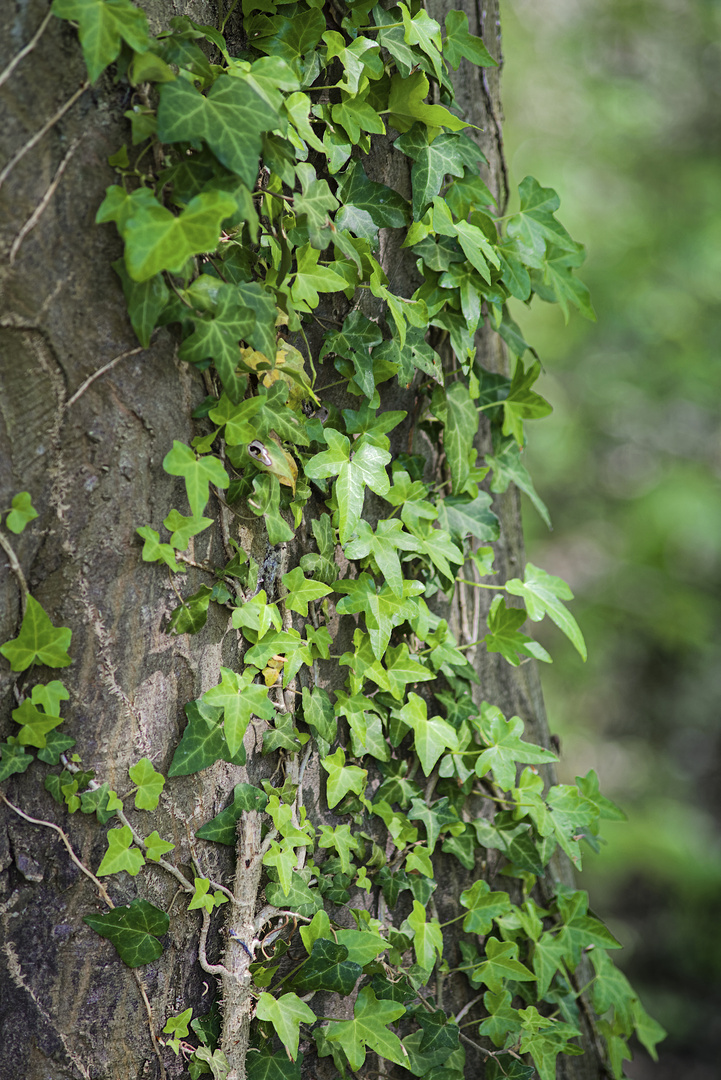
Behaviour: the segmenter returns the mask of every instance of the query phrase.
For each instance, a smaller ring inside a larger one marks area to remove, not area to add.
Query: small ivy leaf
[[[411,803],[411,808],[408,813],[408,819],[422,821],[426,830],[427,843],[430,853],[434,851],[436,843],[441,833],[449,824],[457,824],[459,820],[457,811],[451,806],[446,796],[429,805],[423,800],[414,798]]]
[[[563,962],[565,950],[564,942],[559,937],[546,932],[534,943],[532,965],[537,978],[537,991],[539,1000],[545,997],[556,971],[563,971]],[[598,954],[606,956],[601,950],[593,949],[592,954],[592,959]],[[606,1011],[605,1008],[599,1011],[599,1015]]]
[[[508,893],[501,891],[492,892],[487,882],[481,879],[474,883],[471,888],[461,893],[460,900],[461,905],[469,910],[463,921],[464,932],[483,935],[487,935],[492,929],[493,921],[511,912],[511,902]]]
[[[157,862],[166,854],[176,847],[173,843],[163,840],[160,836],[156,829],[150,835],[145,838],[145,857],[152,861]]]
[[[210,883],[209,879],[194,877],[195,892],[188,906],[188,910],[204,909],[210,915],[215,908],[228,901],[228,897],[220,890],[216,890],[212,895],[209,893]]]
[[[463,57],[476,67],[484,67],[497,66],[497,61],[492,57],[481,38],[470,34],[468,28],[468,16],[464,11],[452,10],[447,15],[445,21],[446,36],[443,42],[443,55],[453,70],[457,70]]]
[[[191,448],[178,440],[174,440],[172,450],[167,453],[163,461],[163,469],[171,475],[184,477],[186,490],[193,517],[200,518],[209,500],[209,487],[211,483],[221,488],[228,488],[230,481],[228,475],[220,460],[210,455],[198,457]]]
[[[15,534],[19,534],[23,532],[28,523],[38,517],[38,511],[33,507],[31,496],[27,491],[16,494],[13,498],[11,504],[12,509],[8,512],[5,523],[8,529]]]
[[[479,1026],[478,1033],[491,1039],[495,1046],[500,1048],[505,1044],[507,1035],[520,1033],[522,1029],[522,1023],[517,1010],[511,1007],[512,995],[508,990],[503,990],[498,993],[486,992],[483,997],[484,1005],[490,1015]]]
[[[347,822],[333,828],[326,825],[321,825],[321,833],[318,843],[320,848],[331,848],[337,851],[340,861],[342,872],[347,874],[351,873],[351,864],[350,853],[362,851],[359,840],[350,834],[350,826]]]
[[[491,510],[491,497],[484,491],[479,490],[475,497],[455,495],[448,496],[438,502],[439,522],[456,539],[465,539],[468,535],[472,535],[482,542],[495,542],[500,536],[500,524],[498,518]]]
[[[129,777],[138,788],[135,797],[135,809],[152,810],[157,808],[165,782],[165,777],[154,769],[151,761],[145,756],[128,769]]]
[[[211,1050],[209,1046],[201,1046],[194,1051],[189,1064],[191,1077],[196,1078],[209,1070],[214,1080],[226,1080],[230,1070],[230,1065],[224,1052],[220,1049]],[[192,1069],[194,1060],[203,1065],[202,1072],[197,1072]]]
[[[61,668],[70,665],[72,661],[67,652],[71,642],[72,632],[69,628],[55,627],[42,607],[32,596],[28,596],[26,610],[18,637],[7,642],[0,647],[0,653],[10,661],[11,669],[16,672],[24,671],[36,662],[55,668]]]
[[[426,920],[426,913],[424,907],[418,900],[414,900],[412,912],[400,927],[402,931],[406,930],[412,934],[416,962],[427,972],[431,972],[437,959],[441,959],[443,954],[443,938],[439,923],[437,919]]]
[[[7,779],[13,774],[25,772],[34,759],[33,755],[26,752],[25,747],[13,741],[9,741],[0,743],[0,783]]]
[[[503,988],[503,983],[508,980],[520,982],[535,981],[536,977],[527,967],[518,961],[518,945],[513,942],[504,942],[492,937],[486,940],[486,958],[473,973],[474,978],[487,985],[492,992],[500,993]]]
[[[146,13],[137,8],[128,0],[53,0],[51,12],[59,18],[77,21],[79,25],[78,34],[90,80],[93,84],[107,66],[118,58],[124,40],[135,53],[144,53],[150,46]]]
[[[621,948],[620,944],[600,920],[588,914],[588,894],[583,890],[568,890],[565,895],[559,895],[558,906],[562,924],[557,940],[564,950],[564,958],[573,971],[578,966],[582,950],[591,945],[596,945],[606,949]]]
[[[148,526],[136,528],[136,533],[145,541],[142,552],[142,561],[162,561],[175,572],[179,572],[180,568],[175,558],[175,552],[170,544],[160,542],[159,533]]]
[[[424,772],[428,776],[445,749],[457,750],[459,741],[453,727],[440,717],[427,718],[427,703],[417,694],[409,693],[407,704],[399,711],[403,722],[413,729],[415,735],[414,746]]]
[[[569,586],[561,579],[529,563],[525,567],[524,582],[514,578],[506,583],[506,588],[509,593],[523,598],[530,618],[534,621],[541,621],[546,614],[558,626],[571,642],[585,661],[587,657],[587,650],[582,633],[576,621],[561,601],[573,599],[573,594]]]
[[[42,750],[46,745],[46,735],[53,729],[63,722],[62,718],[40,710],[26,698],[19,707],[12,712],[12,716],[16,723],[22,725],[17,736],[18,742],[22,745],[32,746]]]
[[[523,426],[523,419],[539,419],[552,413],[552,406],[542,397],[530,389],[540,375],[540,363],[537,361],[526,371],[521,360],[518,358],[508,394],[503,402],[504,418],[502,431],[504,435],[512,435],[519,446],[523,446],[524,439]]]
[[[316,1020],[316,1016],[306,1003],[293,992],[286,993],[277,999],[265,992],[260,995],[256,1007],[257,1018],[271,1023],[284,1046],[291,1060],[295,1060],[298,1054],[300,1023],[313,1024]]]
[[[524,742],[521,737],[524,729],[523,720],[516,716],[507,721],[498,708],[483,702],[481,709],[481,719],[478,725],[480,732],[488,747],[477,759],[475,769],[476,773],[480,778],[492,769],[496,781],[503,790],[510,790],[514,785],[517,762],[536,764],[558,761],[556,755],[541,747]]]
[[[180,1041],[186,1038],[189,1033],[189,1024],[191,1020],[193,1012],[192,1006],[176,1016],[169,1017],[163,1029],[163,1033],[174,1035],[175,1037],[166,1041],[166,1045],[170,1046],[174,1051],[177,1057],[180,1047]]]
[[[202,517],[198,518],[183,516],[173,508],[164,520],[163,525],[171,533],[170,544],[173,549],[184,551],[188,546],[190,539],[205,530],[214,523],[214,519]]]
[[[536,492],[531,476],[520,458],[521,449],[514,439],[510,438],[501,441],[500,445],[494,446],[495,454],[485,454],[485,461],[493,471],[493,478],[491,482],[491,491],[495,493],[505,492],[511,482],[527,495],[549,529],[551,528],[551,519],[547,508]]]
[[[131,830],[128,825],[120,828],[110,830],[107,835],[108,843],[108,848],[98,869],[97,876],[103,876],[126,871],[132,876],[136,876],[146,861],[139,849],[131,846],[133,839]]]
[[[200,631],[207,621],[208,612],[210,601],[213,597],[213,591],[209,586],[203,585],[195,593],[185,598],[179,606],[175,608],[171,614],[166,631],[177,635],[187,633],[194,634]]]
[[[322,767],[328,773],[327,788],[327,799],[329,810],[335,806],[350,792],[362,797],[364,792],[367,778],[367,771],[356,766],[345,766],[345,752],[339,747],[333,755],[329,755],[321,760]]]
[[[135,899],[126,907],[119,907],[103,915],[95,915],[85,916],[83,921],[100,935],[109,939],[126,965],[130,967],[137,967],[157,959],[163,953],[163,947],[157,939],[167,933],[169,926],[169,916],[164,912],[143,899]]]
[[[374,559],[382,576],[396,597],[404,597],[404,581],[398,551],[418,551],[419,543],[417,539],[403,530],[403,522],[396,520],[379,520],[375,532],[367,522],[361,520],[357,527],[355,540],[345,546],[345,553],[349,558],[360,559],[370,556]]]
[[[504,1054],[489,1059],[485,1067],[485,1080],[533,1080],[536,1074],[534,1067],[525,1065],[519,1058]]]
[[[337,475],[334,489],[338,503],[340,541],[343,545],[349,540],[361,519],[366,486],[382,497],[388,492],[390,485],[385,469],[391,458],[390,453],[368,441],[368,436],[362,436],[355,442],[352,457],[350,439],[333,429],[328,429],[325,433],[329,449],[316,455],[306,464],[305,473],[311,479],[319,479]]]
[[[332,589],[326,584],[306,578],[301,568],[297,567],[284,575],[281,580],[288,593],[283,600],[289,610],[296,611],[304,617],[308,617],[308,605],[310,601],[316,600],[331,593]]]
[[[170,293],[161,274],[157,274],[141,283],[133,280],[128,273],[123,259],[118,259],[112,264],[112,268],[119,277],[125,298],[131,323],[138,339],[145,348],[149,347],[152,333],[170,297]]]
[[[495,596],[486,620],[490,632],[483,637],[488,653],[499,652],[510,665],[517,666],[521,663],[521,657],[534,657],[538,660],[550,663],[552,658],[542,646],[520,630],[527,617],[526,609],[507,608],[505,601],[501,596]]]
[[[329,213],[338,209],[339,203],[330,191],[327,181],[314,179],[308,184],[303,186],[303,191],[294,196],[294,208],[300,224],[305,223],[312,247],[323,250],[330,244],[333,235],[331,231]]]
[[[388,1029],[387,1025],[400,1018],[406,1011],[405,1006],[396,1002],[377,999],[371,987],[363,987],[354,1004],[354,1020],[330,1022],[325,1033],[326,1039],[339,1045],[343,1050],[352,1069],[357,1072],[363,1067],[366,1056],[366,1048],[399,1065],[405,1065],[406,1059],[400,1039]]]

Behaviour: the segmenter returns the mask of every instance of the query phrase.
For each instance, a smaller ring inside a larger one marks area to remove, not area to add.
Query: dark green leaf
[[[85,916],[84,921],[100,935],[109,939],[126,965],[134,968],[151,962],[159,957],[164,950],[158,939],[168,932],[169,920],[167,914],[145,900],[135,898],[127,907],[118,907],[106,914]]]

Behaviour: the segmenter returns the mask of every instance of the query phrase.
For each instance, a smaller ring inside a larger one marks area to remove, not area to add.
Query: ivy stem
[[[495,584],[488,584],[472,581],[458,577],[456,577],[454,581],[478,588],[498,591],[499,590],[507,591],[506,586]]]
[[[0,87],[4,84],[24,57],[34,49],[52,17],[53,12],[49,9],[46,15],[36,32],[30,40],[12,59],[0,75]]]
[[[20,591],[21,613],[24,619],[27,606],[27,599],[29,595],[29,589],[26,580],[19,562],[12,546],[4,533],[0,532],[0,545],[7,556],[10,567],[16,578],[19,586]]]

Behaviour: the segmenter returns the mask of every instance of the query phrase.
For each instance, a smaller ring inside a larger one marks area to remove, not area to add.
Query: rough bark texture
[[[141,562],[136,526],[159,523],[173,504],[182,507],[182,484],[162,472],[161,461],[174,439],[191,440],[190,410],[205,393],[200,375],[178,362],[173,334],[160,330],[148,351],[138,349],[112,263],[121,253],[114,228],[94,226],[94,214],[114,176],[105,161],[126,138],[126,89],[105,74],[13,168],[0,191],[0,250],[7,261],[16,237],[43,197],[77,139],[46,210],[1,270],[0,371],[0,509],[20,490],[30,491],[41,516],[14,544],[30,588],[56,624],[73,628],[72,665],[62,675],[71,692],[65,729],[74,736],[84,763],[123,794],[129,765],[145,755],[166,772],[184,723],[183,704],[219,682],[219,666],[237,662],[238,638],[217,610],[199,636],[172,638],[162,631],[177,597],[160,568]],[[157,1077],[161,1074],[139,985],[112,948],[81,921],[84,914],[100,910],[92,884],[74,866],[55,832],[26,822],[3,807],[0,837],[0,1010],[1,1080]],[[53,18],[37,47],[0,89],[2,161],[9,160],[85,81],[85,70],[73,28]],[[167,784],[154,826],[175,844],[179,861],[191,871],[190,836],[223,807],[235,782],[268,776],[274,765],[259,756],[252,728],[247,738],[248,769],[223,764]],[[176,902],[162,959],[140,970],[159,1034],[167,1016],[191,1005],[202,1015],[216,991],[196,960],[200,915]],[[476,126],[490,166],[488,181],[503,201],[506,185],[500,134],[499,70],[472,70],[464,61],[457,78],[459,103]],[[482,695],[528,722],[530,741],[549,742],[535,665],[514,668],[478,653]],[[70,817],[53,802],[33,769],[6,784],[7,796],[30,815],[62,824],[82,860],[96,869],[105,849],[105,831],[79,813]],[[48,10],[42,0],[17,0],[0,25],[0,68],[32,37]],[[117,905],[140,895],[167,909],[177,888],[171,878],[153,866],[138,879],[113,875],[107,887]],[[524,565],[518,499],[511,493],[498,500],[504,538],[497,562],[503,576],[515,576]],[[305,538],[278,551],[269,550],[262,525],[251,522],[240,540],[267,569],[269,582],[298,561]],[[451,7],[467,10],[471,28],[496,55],[501,50],[497,3],[466,3],[430,3],[431,14],[441,19]],[[398,447],[425,453],[435,469],[438,452],[413,428],[415,394],[384,386],[382,407],[407,409],[409,419],[397,430]],[[0,578],[0,641],[16,636],[20,615],[18,583],[5,563]],[[392,233],[383,241],[383,262],[394,288],[411,295],[414,269]],[[369,174],[409,193],[409,176],[397,172],[404,160],[379,141],[367,166]],[[466,883],[450,860],[435,900],[442,918]],[[217,877],[233,872],[225,849],[206,844],[199,854],[205,873]],[[156,29],[185,8],[205,22],[200,5],[156,1],[149,5]],[[0,663],[2,733],[10,733],[15,677]],[[470,636],[486,598],[473,594],[453,614],[459,628]],[[580,1080],[599,1075],[595,1055],[565,1061],[558,1074]],[[319,814],[319,764],[312,758],[305,773],[304,798],[310,814]],[[499,370],[507,364],[496,335],[480,332],[484,366]],[[343,676],[330,664],[320,664],[326,686],[339,685]],[[162,1054],[169,1077],[182,1074],[181,1059]],[[209,961],[219,960],[221,940],[211,927]],[[188,594],[203,581],[191,570],[182,588]],[[196,540],[196,557],[206,558],[208,542],[203,536]],[[88,386],[85,381],[117,358],[117,362]],[[320,377],[321,386],[336,379],[332,371]]]

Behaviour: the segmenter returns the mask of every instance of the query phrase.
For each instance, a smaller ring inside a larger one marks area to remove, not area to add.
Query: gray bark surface
[[[63,730],[74,736],[84,765],[122,793],[128,789],[127,767],[146,755],[165,773],[185,723],[183,705],[219,682],[220,664],[237,665],[238,637],[218,608],[196,637],[169,637],[163,630],[177,599],[163,569],[141,562],[137,526],[158,526],[172,506],[184,507],[183,482],[166,475],[160,465],[174,438],[189,442],[194,433],[189,411],[206,393],[200,374],[177,361],[176,339],[169,330],[159,330],[148,350],[139,349],[111,263],[122,253],[114,227],[96,227],[93,216],[115,174],[105,162],[128,137],[123,112],[128,106],[126,87],[105,73],[18,163],[0,189],[0,509],[20,490],[29,490],[41,516],[12,542],[31,591],[57,625],[72,627],[72,666],[61,673],[71,694]],[[104,910],[92,885],[72,863],[56,832],[24,821],[2,804],[0,827],[0,1079],[117,1080],[161,1075],[138,982],[110,945],[82,922],[83,915]],[[85,82],[85,69],[74,29],[53,18],[38,45],[1,88],[0,168]],[[176,844],[174,856],[192,878],[190,837],[223,807],[235,783],[268,776],[275,765],[260,756],[252,728],[247,735],[248,765],[244,770],[224,763],[168,783],[151,827],[140,813],[126,812],[143,835],[153,827]],[[163,956],[139,971],[159,1034],[168,1016],[192,1005],[197,1016],[206,1012],[215,993],[214,980],[202,972],[196,955],[200,915],[176,900]],[[535,664],[515,669],[479,651],[476,658],[482,696],[528,722],[527,738],[548,745],[548,732]],[[79,813],[69,816],[44,789],[37,765],[4,785],[8,798],[28,815],[60,824],[81,859],[94,870],[105,852],[105,829]],[[459,103],[479,129],[492,189],[505,198],[498,69],[474,71],[464,61],[457,78]],[[0,70],[30,39],[48,10],[40,0],[23,0],[0,15]],[[151,864],[137,879],[121,873],[104,881],[116,905],[140,896],[168,910],[177,884]],[[497,560],[502,578],[518,575],[524,563],[518,496],[511,492],[497,500],[504,533]],[[481,33],[489,50],[501,56],[497,2],[430,3],[430,13],[441,20],[452,6],[468,11],[471,33]],[[308,549],[304,538],[270,551],[261,522],[250,521],[239,538],[259,561],[275,560],[276,579]],[[18,584],[4,557],[0,566],[0,642],[16,636],[21,616]],[[382,261],[394,287],[410,296],[415,270],[393,233],[384,238]],[[387,144],[377,144],[368,172],[409,195],[411,182]],[[382,408],[406,408],[409,417],[395,432],[398,448],[407,449],[416,393],[383,385]],[[436,899],[441,919],[471,879],[449,858]],[[15,677],[4,660],[0,662],[0,732],[12,733]],[[199,852],[205,874],[228,881],[233,870],[229,849],[207,844]],[[43,198],[75,140],[79,140],[44,212],[9,260],[14,241]],[[593,1052],[564,1062],[558,1073],[573,1080],[590,1080],[600,1074]],[[305,773],[304,798],[310,814],[333,817],[319,805],[320,770],[312,758]],[[483,366],[504,371],[508,363],[496,334],[480,331]],[[149,6],[156,30],[183,9],[205,22],[198,5],[156,1]],[[469,633],[486,600],[473,594],[452,615],[458,627]],[[223,560],[221,540],[195,540],[195,558]],[[209,939],[209,959],[217,963],[224,943],[215,918]],[[328,663],[320,665],[325,686],[340,686],[345,674]],[[438,467],[438,450],[418,434],[414,448]],[[187,595],[206,580],[191,569],[178,586]],[[182,1075],[182,1059],[162,1053],[167,1076]],[[450,987],[446,1007],[463,1004],[464,988]],[[336,379],[332,368],[320,378],[320,387]],[[342,407],[358,403],[342,396],[331,398]],[[490,446],[482,428],[478,446]]]

